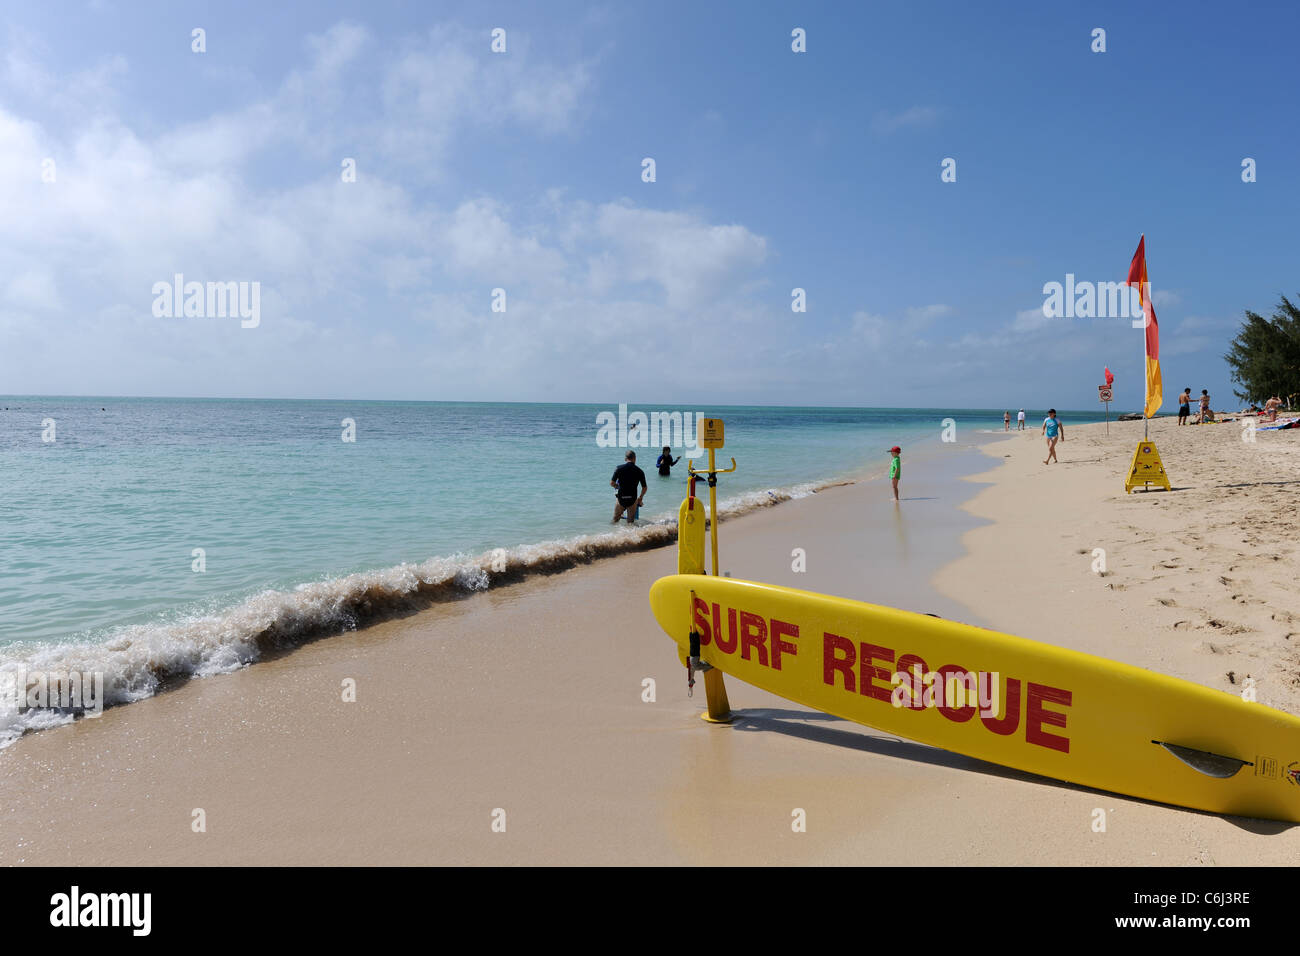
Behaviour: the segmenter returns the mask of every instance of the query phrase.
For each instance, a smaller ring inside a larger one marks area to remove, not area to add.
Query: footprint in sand
[[[1238,634],[1248,632],[1249,628],[1234,623],[1212,618],[1208,620],[1204,626],[1219,630],[1226,634]]]
[[[1157,603],[1163,606],[1167,607],[1171,607],[1176,606],[1175,600],[1168,598],[1160,598],[1162,599],[1157,599]]]

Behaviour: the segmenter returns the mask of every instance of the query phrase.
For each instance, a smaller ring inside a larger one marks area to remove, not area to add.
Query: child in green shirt
[[[901,474],[901,447],[895,446],[890,449],[892,457],[890,469],[890,475],[893,493],[894,502],[899,502],[899,494],[898,487]]]

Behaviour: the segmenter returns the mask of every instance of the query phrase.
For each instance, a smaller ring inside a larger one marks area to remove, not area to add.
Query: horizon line
[[[353,398],[348,397],[314,398],[246,396],[141,395],[73,394],[15,394],[0,394],[0,400],[19,399],[53,400],[58,399],[91,399],[116,401],[155,400],[173,401],[302,402],[340,403],[345,402],[407,404],[541,405],[563,406],[568,405],[610,407],[609,403],[592,401],[545,401],[499,400]],[[1006,406],[968,407],[946,406],[835,405],[831,404],[789,405],[749,403],[711,404],[715,408],[826,409],[851,410],[985,411],[1008,410]],[[635,405],[668,404],[686,405],[694,403],[688,401],[675,403],[619,402],[614,407],[621,404],[631,408]],[[1071,409],[1061,406],[1063,410],[1082,411],[1087,409]],[[1010,411],[1018,411],[1021,406],[1017,406]],[[1053,407],[1045,404],[1043,410]]]

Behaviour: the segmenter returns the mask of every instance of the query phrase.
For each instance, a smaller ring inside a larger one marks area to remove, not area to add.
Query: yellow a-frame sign
[[[1147,491],[1150,485],[1162,486],[1167,491],[1172,490],[1154,443],[1149,440],[1143,440],[1137,444],[1125,484],[1125,492],[1130,494],[1133,488],[1140,485]]]

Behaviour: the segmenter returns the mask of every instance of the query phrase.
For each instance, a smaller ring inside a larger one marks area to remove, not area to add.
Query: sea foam
[[[495,550],[476,555],[457,554],[302,584],[291,590],[265,590],[230,608],[171,621],[122,627],[98,642],[23,643],[0,651],[0,672],[102,672],[105,707],[146,699],[166,687],[191,679],[227,673],[312,639],[345,633],[398,613],[522,580],[536,574],[562,571],[600,559],[675,543],[677,520],[663,518],[631,526],[618,525],[601,532]],[[9,700],[0,703],[0,750],[28,732],[76,720],[76,713],[50,708],[19,709]],[[719,502],[719,516],[730,518],[812,494],[841,482],[827,481],[745,493]]]

